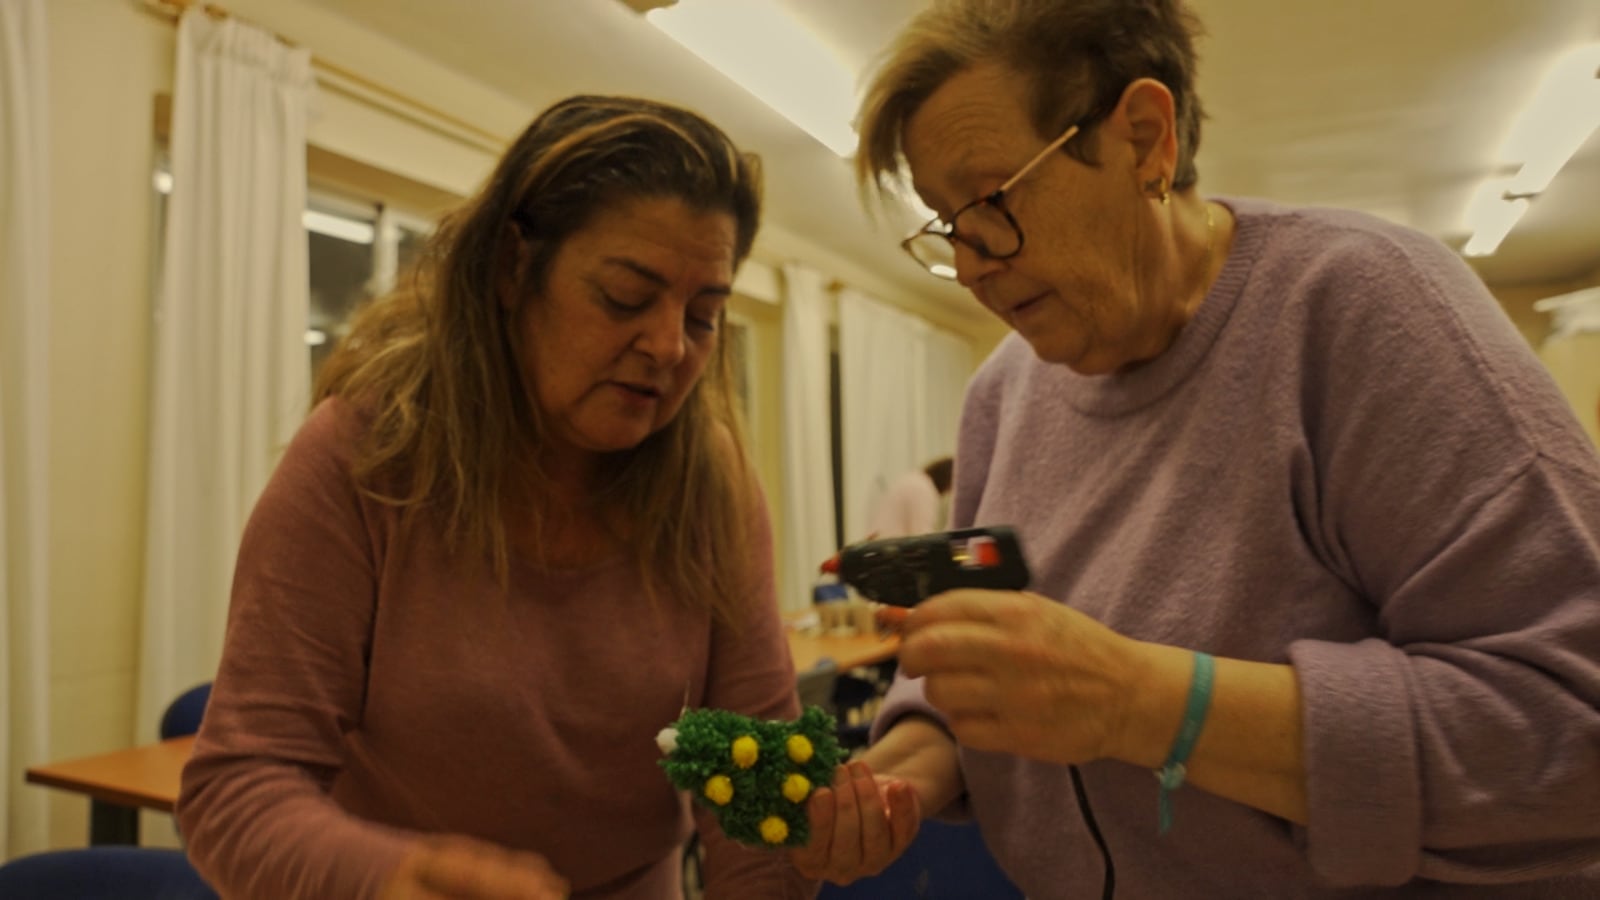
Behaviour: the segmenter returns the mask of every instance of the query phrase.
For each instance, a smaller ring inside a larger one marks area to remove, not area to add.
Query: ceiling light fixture
[[[1522,166],[1506,190],[1512,194],[1529,195],[1541,193],[1600,124],[1600,44],[1591,44],[1571,50],[1556,61],[1541,82],[1533,100],[1518,117],[1500,152],[1501,161]]]
[[[1528,105],[1519,113],[1499,152],[1500,161],[1517,170],[1510,178],[1492,178],[1482,183],[1469,203],[1465,220],[1472,234],[1462,251],[1465,256],[1490,256],[1530,206],[1530,199],[1545,191],[1555,176],[1600,125],[1600,44],[1588,44],[1565,53],[1550,67]]]
[[[839,155],[847,158],[855,152],[856,136],[850,120],[854,106],[854,76],[824,43],[771,0],[679,0],[668,5],[647,9],[645,19]],[[658,6],[651,2],[629,1],[631,6]]]
[[[1479,257],[1491,255],[1526,212],[1531,203],[1527,197],[1509,195],[1507,190],[1512,178],[1492,178],[1480,184],[1468,205],[1467,220],[1473,233],[1461,251],[1464,256]]]
[[[1551,332],[1547,341],[1576,334],[1600,334],[1600,288],[1590,288],[1539,300],[1533,304],[1534,310],[1547,313],[1552,317]]]

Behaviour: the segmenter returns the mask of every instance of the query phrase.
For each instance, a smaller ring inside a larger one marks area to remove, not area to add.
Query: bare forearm
[[[964,792],[955,741],[935,720],[919,715],[909,715],[900,719],[875,743],[864,752],[862,758],[876,773],[898,777],[909,783],[918,794],[924,815],[933,815],[944,809]]]
[[[1209,710],[1187,766],[1187,783],[1217,795],[1301,824],[1307,819],[1306,780],[1299,686],[1291,666],[1218,658]],[[1182,648],[1140,643],[1137,648],[1144,665],[1112,753],[1116,759],[1155,770],[1163,764],[1184,715],[1193,674],[1193,653]]]

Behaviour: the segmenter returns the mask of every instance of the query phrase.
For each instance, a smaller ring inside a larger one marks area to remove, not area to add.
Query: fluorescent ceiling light
[[[308,231],[355,243],[370,244],[374,242],[375,230],[373,224],[311,210],[305,210],[302,216],[303,225]]]
[[[1462,249],[1462,255],[1476,257],[1492,255],[1509,232],[1526,212],[1530,204],[1526,197],[1507,198],[1506,191],[1512,179],[1498,178],[1486,180],[1479,186],[1468,206],[1467,221],[1473,235]]]
[[[1526,212],[1530,202],[1525,198],[1501,201],[1501,206],[1497,208],[1498,216],[1487,222],[1476,231],[1463,247],[1462,254],[1469,257],[1482,257],[1492,255],[1510,231]]]
[[[676,4],[648,11],[645,19],[841,156],[848,157],[855,152],[856,138],[851,122],[854,105],[854,76],[822,42],[770,0],[680,0]]]
[[[1499,154],[1501,161],[1519,167],[1510,178],[1492,178],[1485,181],[1470,200],[1466,216],[1471,235],[1461,252],[1467,256],[1490,256],[1528,209],[1529,198],[1542,193],[1600,123],[1600,44],[1587,44],[1563,54],[1548,70],[1531,100],[1517,116]]]
[[[1584,143],[1600,123],[1600,44],[1589,44],[1565,53],[1547,72],[1532,100],[1519,114],[1501,150],[1500,157],[1504,162],[1522,165],[1507,190],[1513,194],[1538,194],[1548,186],[1556,174]]]
[[[1590,288],[1539,300],[1533,304],[1534,310],[1550,314],[1552,318],[1550,339],[1577,334],[1600,334],[1600,288]]]

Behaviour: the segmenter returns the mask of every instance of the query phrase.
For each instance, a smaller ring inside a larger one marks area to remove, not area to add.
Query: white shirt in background
[[[941,497],[931,478],[924,471],[917,469],[906,473],[895,480],[876,501],[868,517],[868,534],[878,538],[896,537],[928,533],[939,530],[942,524]]]

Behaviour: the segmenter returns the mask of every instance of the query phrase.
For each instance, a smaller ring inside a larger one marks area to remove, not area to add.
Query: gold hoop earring
[[[1169,204],[1170,198],[1170,190],[1165,176],[1160,176],[1144,184],[1144,191],[1147,196],[1158,198],[1163,205]]]

